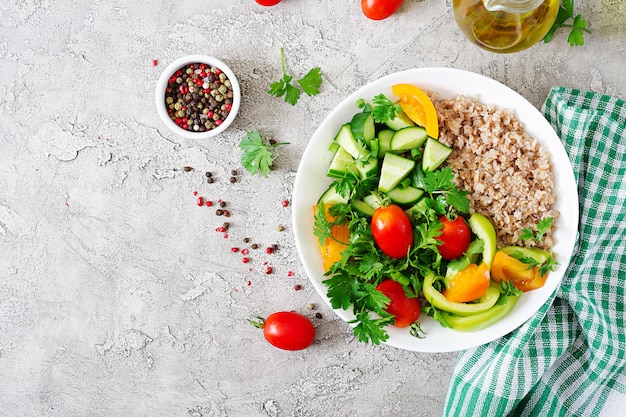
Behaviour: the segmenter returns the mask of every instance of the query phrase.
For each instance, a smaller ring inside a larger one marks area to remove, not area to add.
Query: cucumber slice
[[[422,164],[423,171],[433,171],[439,167],[447,158],[452,152],[452,148],[451,148],[435,139],[428,137],[424,149]]]
[[[342,126],[334,139],[334,141],[340,145],[344,149],[355,159],[360,159],[368,157],[370,153],[364,144],[357,141],[352,133],[349,122]]]
[[[375,209],[367,203],[362,200],[360,200],[356,199],[352,201],[352,204],[356,210],[366,217],[370,217],[374,215]]]
[[[366,162],[356,161],[356,168],[359,173],[361,179],[366,180],[364,179],[370,178],[377,177],[378,173],[379,162],[377,157],[370,156]]]
[[[391,150],[395,152],[401,152],[421,147],[427,140],[428,136],[424,128],[417,126],[413,126],[411,127],[407,127],[397,131],[393,135],[390,145]]]
[[[393,189],[406,177],[407,177],[415,165],[415,161],[392,153],[387,152],[383,160],[378,187],[380,191],[388,193]]]
[[[413,187],[409,186],[404,188],[397,187],[391,190],[388,194],[389,198],[394,202],[398,204],[404,205],[413,204],[417,202],[423,195],[424,191],[420,189]]]
[[[358,167],[353,158],[343,147],[339,147],[332,159],[326,175],[333,178],[344,178],[347,174],[356,178],[360,175],[359,174]]]
[[[387,120],[384,122],[387,127],[395,131],[411,126],[415,126],[415,124],[403,111],[400,115],[396,114],[395,118],[392,120]]]
[[[374,191],[364,198],[364,202],[371,206],[374,210],[382,206],[383,204],[383,200],[381,196],[375,191]]]
[[[334,141],[329,145],[329,151],[333,153],[333,154],[337,152],[337,151],[340,147],[339,144]]]
[[[333,183],[331,183],[326,191],[322,194],[318,200],[318,204],[322,201],[326,206],[338,204],[348,204],[348,198],[340,195],[336,190]]]
[[[354,115],[350,123],[351,132],[356,139],[360,141],[365,141],[366,143],[372,140],[376,136],[374,116],[371,112],[364,112],[362,113],[358,113]]]
[[[378,133],[379,148],[378,157],[383,158],[386,152],[390,151],[391,147],[391,141],[395,131],[388,129],[383,129]]]
[[[493,259],[495,257],[497,241],[495,228],[488,218],[483,215],[478,213],[473,213],[468,220],[468,225],[474,234],[483,241],[483,257],[482,261],[485,262],[490,270]]]

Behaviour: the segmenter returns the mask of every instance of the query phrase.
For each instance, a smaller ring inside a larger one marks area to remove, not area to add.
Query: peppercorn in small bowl
[[[155,95],[156,105],[159,115],[167,127],[176,134],[191,139],[204,139],[218,135],[224,131],[234,120],[240,107],[241,96],[239,84],[235,75],[227,65],[218,59],[210,56],[202,55],[190,55],[179,58],[166,67],[158,80]]]

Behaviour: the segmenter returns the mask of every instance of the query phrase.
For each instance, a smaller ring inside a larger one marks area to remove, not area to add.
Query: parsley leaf
[[[319,88],[322,82],[321,69],[320,67],[315,67],[308,72],[305,76],[297,81],[300,86],[305,93],[309,96],[311,96],[319,94]]]
[[[528,227],[523,228],[520,235],[520,240],[534,240],[540,242],[543,238],[543,237],[552,226],[555,218],[549,217],[542,219],[536,226],[536,233],[532,228]]]
[[[388,120],[394,120],[396,116],[401,114],[402,110],[399,104],[394,103],[390,100],[383,94],[379,94],[373,98],[373,105],[372,113],[374,117],[375,122],[379,123],[383,123]]]
[[[253,175],[259,172],[267,178],[270,170],[273,164],[274,156],[270,149],[278,145],[287,144],[287,142],[277,143],[266,145],[263,141],[258,131],[248,131],[239,144],[240,149],[242,149],[241,161],[242,165],[249,173]]]
[[[592,33],[587,27],[587,22],[583,19],[582,14],[574,15],[574,0],[562,0],[556,19],[548,33],[547,33],[543,39],[544,43],[549,42],[553,37],[557,29],[563,27],[568,27],[572,29],[568,37],[568,41],[571,46],[580,46],[584,45],[584,33]],[[574,20],[571,24],[567,22],[570,20]]]
[[[268,93],[277,97],[285,96],[284,101],[294,106],[298,101],[302,92],[292,83],[293,79],[294,78],[286,73],[285,64],[285,60],[283,48],[280,48],[281,61],[281,65],[283,76],[280,80],[271,83]],[[319,92],[319,88],[322,82],[321,70],[320,67],[315,67],[308,72],[304,77],[296,80],[304,92],[309,96],[317,95]]]
[[[376,319],[372,319],[367,311],[357,312],[356,319],[349,323],[358,323],[353,329],[355,337],[356,335],[359,341],[366,342],[371,341],[373,345],[378,345],[382,342],[385,342],[389,337],[388,333],[384,330],[384,326],[393,323],[395,319],[394,316],[388,315],[389,316]]]

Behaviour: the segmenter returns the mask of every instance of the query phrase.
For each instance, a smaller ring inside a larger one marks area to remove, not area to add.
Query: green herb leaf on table
[[[285,67],[285,60],[283,48],[280,48],[281,64],[283,75],[281,79],[270,84],[269,94],[278,97],[284,96],[284,101],[294,106],[298,101],[302,92],[292,83],[293,79],[293,76],[287,74]],[[320,67],[315,67],[308,72],[304,77],[296,80],[297,83],[308,96],[311,96],[319,94],[319,89],[322,82],[321,70]]]
[[[242,165],[249,173],[253,175],[259,172],[265,177],[267,178],[273,164],[274,156],[270,149],[273,147],[280,145],[287,144],[287,142],[268,144],[270,145],[265,144],[258,131],[248,131],[239,144],[240,149],[242,149],[241,161]]]
[[[571,46],[580,46],[584,45],[584,33],[592,33],[587,27],[587,22],[583,19],[582,14],[574,15],[574,0],[562,0],[560,6],[556,19],[551,28],[542,40],[546,43],[551,41],[557,29],[563,27],[568,27],[572,29],[568,37],[568,41]],[[574,21],[571,24],[566,22],[570,20]]]

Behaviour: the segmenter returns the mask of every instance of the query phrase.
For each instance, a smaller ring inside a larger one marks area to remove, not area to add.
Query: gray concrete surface
[[[0,3],[0,416],[440,416],[456,354],[421,354],[357,343],[346,324],[325,306],[308,282],[294,247],[290,208],[281,204],[290,198],[297,166],[309,138],[328,112],[354,89],[381,76],[413,67],[444,66],[476,71],[507,84],[539,107],[553,84],[625,96],[626,4],[620,0],[593,0],[575,3],[593,30],[584,47],[570,48],[563,30],[551,42],[514,55],[493,55],[466,43],[453,21],[450,1],[406,0],[396,16],[376,23],[363,17],[357,1],[283,1],[279,6],[264,9],[251,0],[191,1],[129,1],[7,0]],[[228,63],[239,77],[244,98],[238,119],[221,137],[201,142],[182,139],[168,131],[158,118],[153,102],[153,89],[161,70],[175,58],[191,53],[213,54]],[[246,319],[286,308],[311,316],[318,330],[315,344],[303,352],[285,352],[271,347]],[[279,47],[284,47],[289,72],[300,74],[320,65],[325,80],[318,97],[303,97],[295,108],[266,94],[269,82],[280,77]],[[247,174],[240,166],[238,143],[247,130],[258,130],[267,138],[291,142],[277,151],[276,169],[268,179]],[[221,198],[232,212],[228,239],[214,230],[226,219],[215,215],[215,208],[197,207],[194,191],[216,203]],[[246,265],[229,248],[260,244]],[[204,171],[211,171],[217,180],[211,185],[204,181]],[[263,248],[277,243],[278,252],[268,255]],[[231,170],[238,170],[237,183],[228,182]],[[270,276],[264,272],[268,264],[275,270]]]

